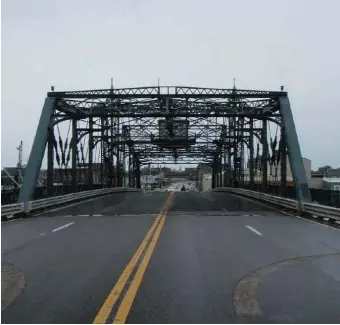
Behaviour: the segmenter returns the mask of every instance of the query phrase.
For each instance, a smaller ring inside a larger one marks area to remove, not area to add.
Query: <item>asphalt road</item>
[[[277,212],[256,203],[224,193],[177,192],[173,195],[166,192],[116,194],[45,213],[39,216],[2,224],[2,323],[91,323],[95,321],[140,323],[340,323],[340,231],[331,228]]]

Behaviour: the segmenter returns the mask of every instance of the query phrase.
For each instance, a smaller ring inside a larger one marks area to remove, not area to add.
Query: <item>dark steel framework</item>
[[[298,198],[304,201],[310,201],[310,195],[293,118],[287,94],[283,91],[265,91],[234,89],[223,89],[188,87],[149,87],[114,89],[80,91],[48,92],[43,109],[32,148],[23,185],[20,192],[19,201],[26,202],[31,196],[36,185],[47,143],[47,191],[52,195],[56,167],[60,170],[69,171],[72,188],[76,192],[79,179],[76,172],[80,169],[85,172],[90,190],[94,182],[109,186],[121,186],[140,187],[140,169],[143,164],[164,164],[168,163],[195,164],[202,162],[210,164],[213,172],[213,187],[222,186],[231,186],[238,187],[247,182],[254,188],[257,175],[261,175],[262,187],[268,184],[268,163],[280,163],[280,187],[283,195],[287,186],[286,171],[286,154],[288,154]],[[188,124],[188,133],[186,137],[180,138],[174,136],[174,123],[178,119]],[[167,136],[162,138],[158,136],[158,123],[160,119],[166,122]],[[69,120],[68,135],[64,141],[58,126]],[[269,125],[276,125],[279,130],[274,139],[268,130]],[[248,162],[249,175],[245,175],[246,158]],[[100,177],[94,180],[94,171],[99,172]],[[128,184],[123,184],[127,170]],[[98,159],[95,153],[96,149],[100,154]]]

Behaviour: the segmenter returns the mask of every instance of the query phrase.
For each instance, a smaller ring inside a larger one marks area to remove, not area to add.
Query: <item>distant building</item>
[[[197,168],[200,174],[201,173],[211,173],[212,171],[212,169],[210,165],[203,163],[199,163],[197,166]]]
[[[278,163],[271,164],[270,160],[267,163],[268,177],[269,179],[274,178],[280,179],[281,175],[281,161]],[[310,180],[312,175],[311,168],[311,160],[306,158],[302,158],[306,174],[307,179]],[[288,155],[287,154],[286,161],[286,171],[287,179],[292,181],[293,177],[292,172]],[[261,168],[261,155],[256,161],[254,158],[254,164],[255,170],[260,170]],[[248,159],[247,165],[247,169],[249,169],[250,163]]]

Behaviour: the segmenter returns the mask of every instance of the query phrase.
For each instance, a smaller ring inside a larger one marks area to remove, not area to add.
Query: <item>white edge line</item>
[[[114,205],[110,205],[110,206],[105,208],[102,210],[100,211],[102,212],[106,211],[112,208],[113,208]]]
[[[250,226],[246,225],[245,227],[247,228],[256,234],[260,236],[263,236],[263,234],[254,228]]]
[[[52,232],[55,232],[61,230],[74,224],[76,222],[72,222],[70,223],[69,223],[58,228],[52,230]]]
[[[333,230],[340,231],[340,229],[312,220],[295,215],[279,209],[263,202],[257,201],[253,199],[249,198],[239,195],[233,193],[229,193],[240,198],[242,198],[255,203],[263,206],[280,213],[293,217],[295,217],[302,220],[316,224],[320,226],[323,226]]]

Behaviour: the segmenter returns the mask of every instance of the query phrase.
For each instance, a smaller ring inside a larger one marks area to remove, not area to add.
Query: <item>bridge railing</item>
[[[223,187],[214,189],[211,191],[218,192],[227,192],[238,195],[264,202],[281,208],[296,212],[303,215],[306,215],[318,218],[324,218],[331,222],[340,222],[340,208],[323,205],[312,203],[300,202],[296,200],[290,198],[286,198],[270,194],[263,193],[240,188]]]
[[[72,191],[72,185],[57,185],[53,186],[53,195],[51,196],[56,196],[63,195],[85,191],[89,191],[90,189],[89,184],[78,184],[76,192]],[[1,205],[13,204],[18,202],[18,200],[20,189],[16,187],[16,189],[1,190]],[[50,197],[47,190],[47,186],[42,186],[40,187],[36,187],[33,195],[32,200],[36,200],[45,198]],[[91,190],[95,190],[103,188],[103,184],[93,184]]]
[[[92,198],[99,196],[107,195],[116,193],[129,192],[139,192],[142,190],[135,188],[122,188],[106,188],[94,190],[87,191],[83,191],[75,193],[60,195],[31,201],[23,203],[18,203],[6,205],[1,205],[1,216],[2,220],[7,220],[13,218],[19,214],[26,215],[30,213],[44,210],[49,208],[61,206],[67,204],[76,202]]]
[[[340,191],[335,190],[323,189],[318,189],[310,188],[311,198],[313,203],[330,206],[336,207],[340,208]],[[258,192],[287,198],[296,199],[296,194],[295,187],[289,185],[285,190],[285,196],[281,194],[280,186],[274,185],[270,185],[264,186],[261,184],[256,184],[252,187],[248,184],[242,184],[241,188]]]

